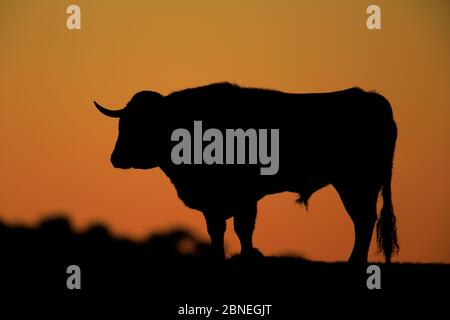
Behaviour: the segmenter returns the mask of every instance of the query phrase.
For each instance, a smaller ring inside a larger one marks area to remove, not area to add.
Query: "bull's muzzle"
[[[113,152],[111,156],[111,163],[113,166],[113,167],[121,169],[128,169],[132,167],[127,161],[123,161],[117,154],[116,152]]]

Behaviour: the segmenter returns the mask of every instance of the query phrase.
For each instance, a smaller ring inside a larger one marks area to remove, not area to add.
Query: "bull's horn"
[[[117,118],[120,117],[121,113],[122,110],[110,110],[105,108],[99,104],[95,101],[94,102],[94,103],[97,109],[103,114],[109,117]]]

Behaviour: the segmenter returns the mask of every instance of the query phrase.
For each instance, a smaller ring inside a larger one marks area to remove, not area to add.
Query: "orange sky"
[[[190,227],[207,236],[202,215],[185,207],[177,197],[174,188],[159,169],[144,172],[114,169],[108,161],[116,139],[117,122],[100,115],[91,104],[94,99],[111,106],[122,107],[136,91],[148,89],[166,94],[179,89],[225,80],[248,86],[266,87],[293,92],[322,92],[356,86],[380,92],[390,100],[399,129],[398,146],[394,165],[393,196],[397,215],[401,250],[398,261],[450,262],[450,147],[450,64],[450,6],[448,1],[374,1],[382,10],[382,30],[370,31],[365,27],[367,1],[312,1],[282,0],[173,1],[1,1],[0,10],[0,219],[11,221],[33,223],[52,213],[67,212],[79,229],[93,222],[106,223],[117,234],[139,238],[150,232],[180,225]],[[286,193],[267,197],[260,202],[254,243],[266,254],[294,253],[321,260],[347,260],[353,246],[353,227],[335,191],[329,187],[313,195],[308,212],[294,203],[295,195]],[[82,30],[69,31],[66,27],[66,7],[74,3],[81,6]],[[230,252],[236,252],[239,247],[230,221],[226,240]],[[370,259],[380,260],[373,242]]]

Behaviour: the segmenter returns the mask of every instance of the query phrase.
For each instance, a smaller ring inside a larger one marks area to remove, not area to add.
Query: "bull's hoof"
[[[348,261],[348,264],[347,262],[350,271],[351,269],[352,274],[359,275],[365,277],[366,273],[367,266],[368,264],[366,260],[364,259],[356,259],[351,257]]]
[[[212,262],[222,262],[226,260],[225,255],[220,254],[216,254],[214,253],[210,255],[209,258]]]
[[[211,261],[218,262],[225,261],[225,254],[223,250],[211,250],[208,255],[208,256]]]
[[[256,248],[250,248],[252,249],[245,250],[241,250],[241,252],[240,256],[245,257],[255,258],[258,257],[263,257],[264,255]]]

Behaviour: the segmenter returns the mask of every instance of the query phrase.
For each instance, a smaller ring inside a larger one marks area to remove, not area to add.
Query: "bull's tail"
[[[383,206],[376,225],[377,237],[378,251],[384,253],[386,261],[386,263],[390,263],[392,254],[398,253],[399,249],[397,238],[396,218],[393,209],[391,193],[392,168],[396,137],[397,137],[397,130],[394,122],[393,126],[392,137],[389,139],[392,144],[392,148],[389,152],[389,164],[386,168],[385,176],[383,178],[382,190]]]

